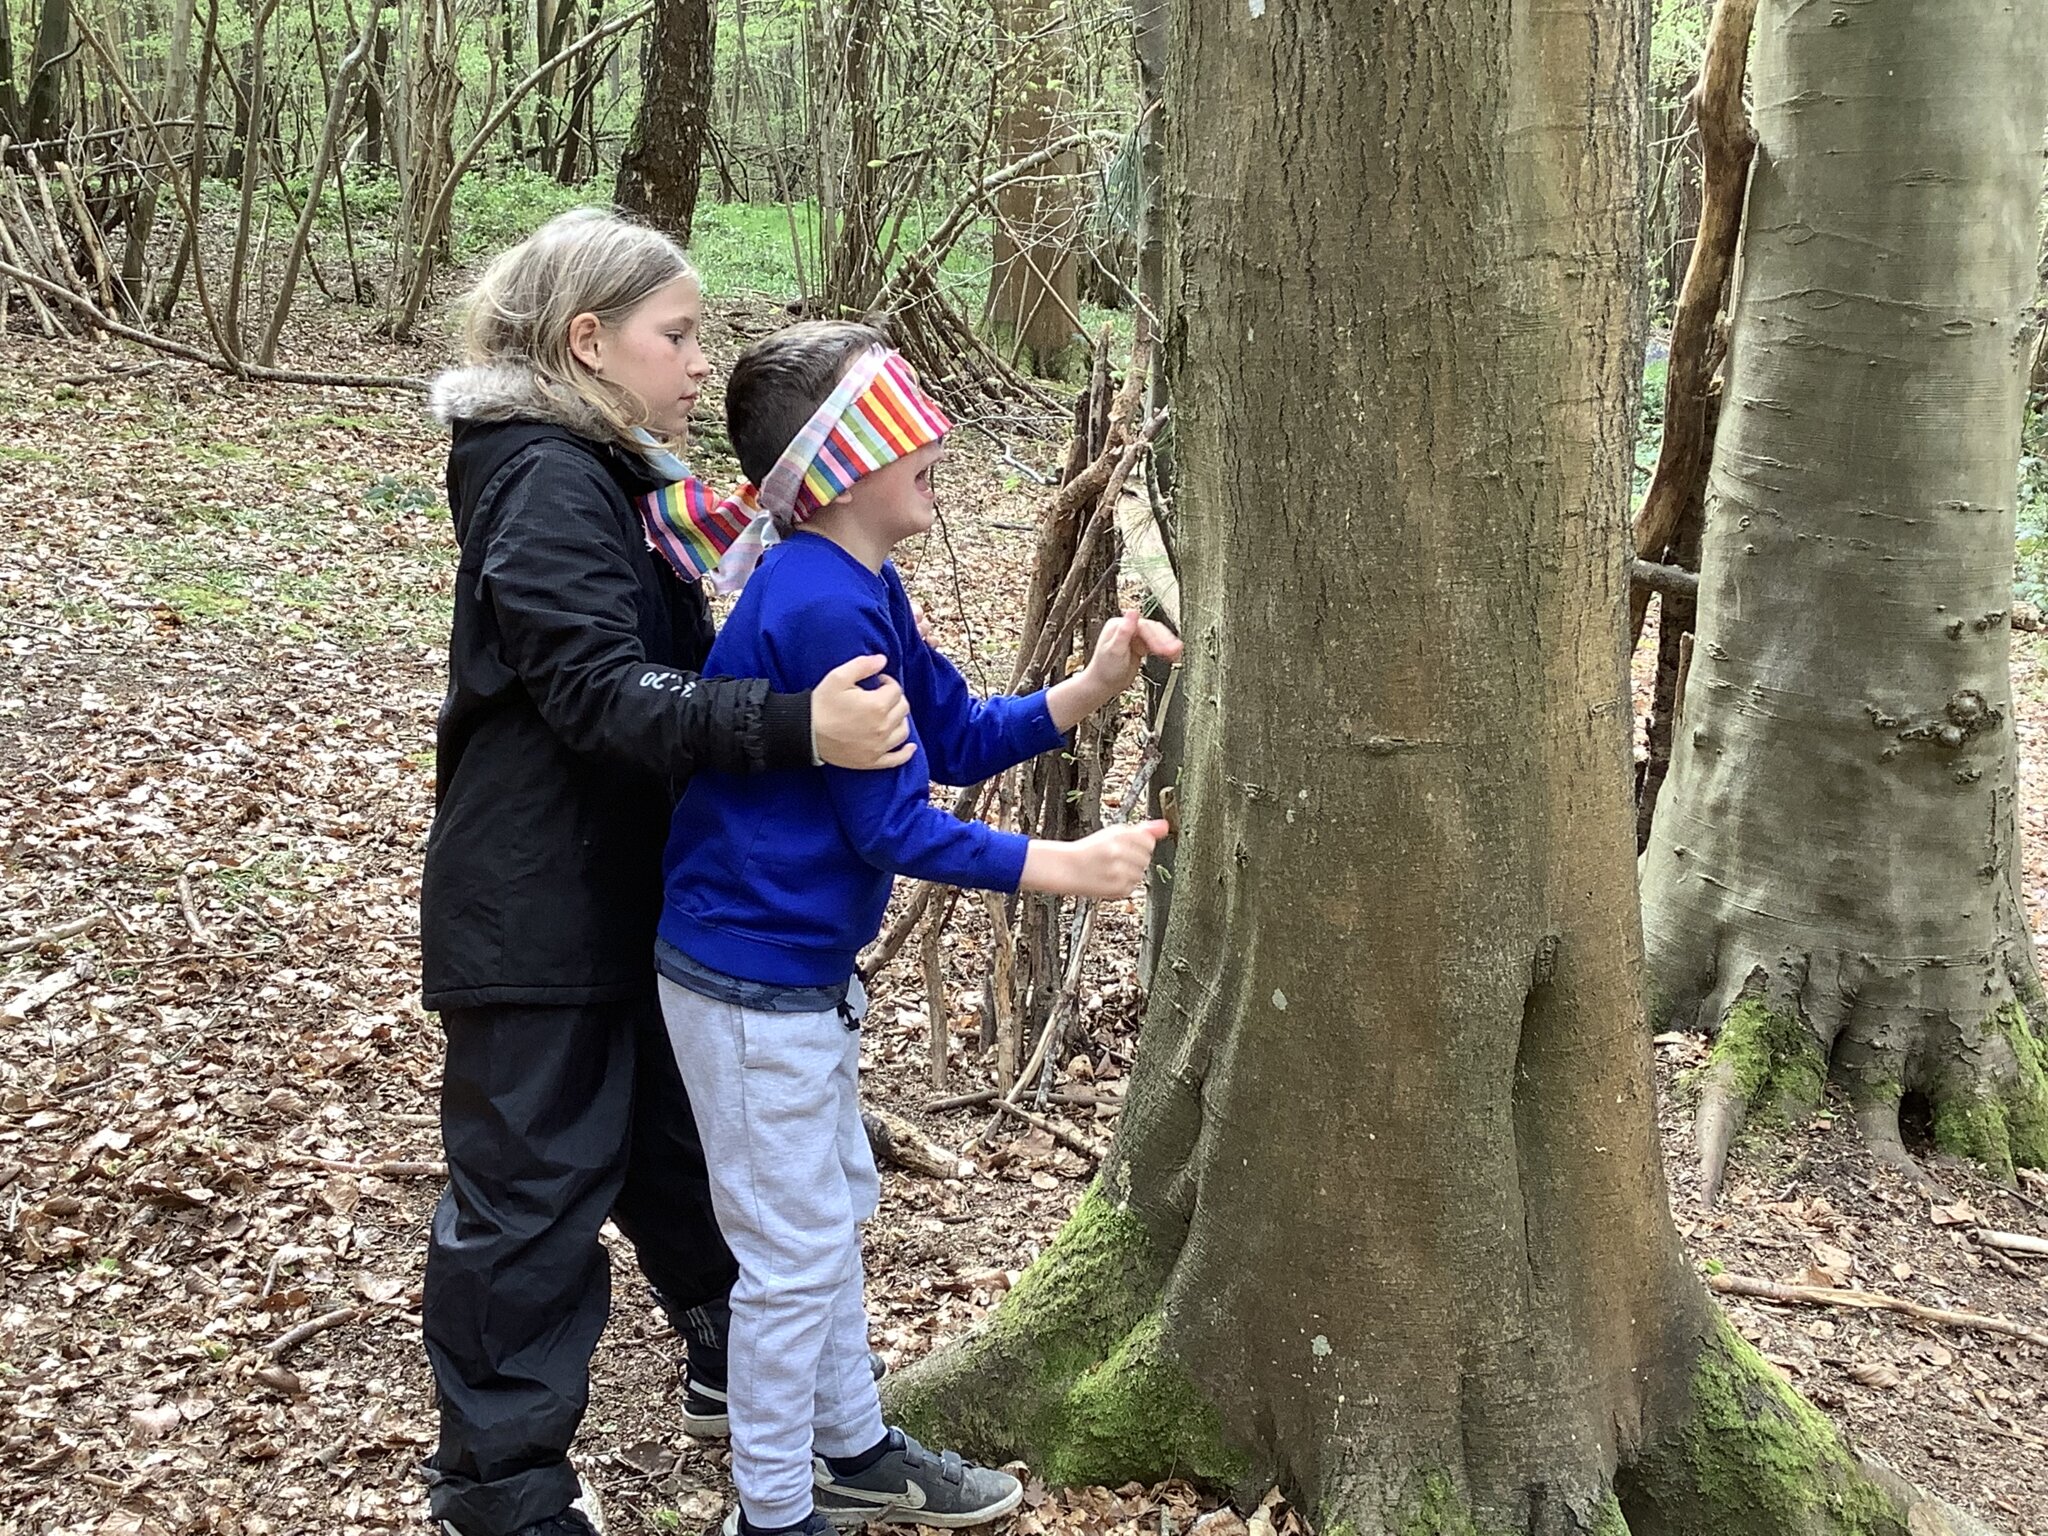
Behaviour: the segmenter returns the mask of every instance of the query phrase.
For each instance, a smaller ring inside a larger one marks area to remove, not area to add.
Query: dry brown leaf
[[[1855,1261],[1847,1251],[1824,1242],[1814,1242],[1809,1246],[1819,1271],[1829,1277],[1827,1283],[1837,1287],[1847,1286],[1854,1270]]]
[[[1244,1520],[1234,1509],[1224,1507],[1205,1514],[1196,1519],[1189,1529],[1189,1536],[1248,1536],[1248,1526]]]

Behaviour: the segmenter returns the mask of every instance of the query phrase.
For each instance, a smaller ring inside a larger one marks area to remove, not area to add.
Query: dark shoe
[[[724,1439],[730,1436],[727,1393],[723,1389],[693,1380],[686,1365],[682,1376],[682,1429],[687,1436],[699,1439]]]
[[[837,1530],[824,1515],[814,1508],[813,1512],[801,1529],[801,1536],[837,1536]],[[736,1504],[719,1528],[720,1536],[741,1536],[741,1510]]]
[[[856,1474],[837,1475],[822,1458],[814,1458],[817,1508],[835,1525],[846,1526],[882,1521],[955,1528],[982,1524],[1012,1512],[1021,1503],[1022,1484],[1012,1475],[967,1461],[952,1451],[932,1453],[900,1429],[890,1429],[891,1447],[873,1465]]]
[[[714,1386],[707,1380],[694,1379],[686,1362],[682,1374],[682,1429],[687,1436],[699,1439],[726,1439],[730,1434],[728,1396],[722,1384]],[[886,1363],[879,1354],[871,1353],[869,1357],[872,1375],[878,1382],[886,1373]]]
[[[520,1527],[514,1536],[604,1536],[605,1530],[600,1501],[593,1487],[579,1474],[579,1491],[576,1499],[569,1508],[554,1516]],[[464,1536],[452,1522],[442,1521],[437,1523],[442,1536]]]

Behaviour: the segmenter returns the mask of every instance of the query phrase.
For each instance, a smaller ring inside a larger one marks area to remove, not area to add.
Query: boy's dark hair
[[[770,334],[747,347],[736,362],[727,385],[725,401],[729,437],[744,475],[757,486],[763,482],[785,449],[817,409],[828,398],[849,361],[872,345],[890,345],[884,332],[871,325],[843,321],[804,321]]]

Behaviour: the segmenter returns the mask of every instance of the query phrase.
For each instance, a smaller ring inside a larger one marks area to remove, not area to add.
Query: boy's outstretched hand
[[[1060,895],[1112,900],[1130,895],[1143,880],[1157,842],[1170,832],[1165,819],[1146,822],[1111,826],[1072,843],[1035,839],[1029,844],[1020,887]]]
[[[813,751],[820,762],[841,768],[864,769],[894,768],[909,760],[917,748],[909,738],[909,707],[898,684],[883,671],[888,659],[880,654],[852,658],[826,674],[811,694]],[[881,673],[878,684],[871,688],[862,684]]]
[[[1143,619],[1134,607],[1104,625],[1089,664],[1083,671],[1048,690],[1047,704],[1059,729],[1066,731],[1089,714],[1118,698],[1135,680],[1147,655],[1171,661],[1180,658],[1184,642],[1160,621]]]

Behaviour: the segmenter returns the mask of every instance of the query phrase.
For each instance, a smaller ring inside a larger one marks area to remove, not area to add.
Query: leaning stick
[[[1656,469],[1633,528],[1634,553],[1641,561],[1664,563],[1698,479],[1705,442],[1711,345],[1717,316],[1733,267],[1746,197],[1748,173],[1757,142],[1741,93],[1758,0],[1718,0],[1711,21],[1693,107],[1702,143],[1703,195],[1700,223],[1674,314],[1667,378],[1664,432]],[[1629,602],[1631,647],[1641,634],[1650,588],[1632,585]]]
[[[1084,897],[1077,905],[1068,947],[1068,964],[1060,992],[1028,1065],[1003,1095],[1003,1102],[1013,1105],[1036,1076],[1036,1104],[1042,1109],[1047,1102],[1069,1019],[1077,1007],[1083,965],[1098,902]],[[1161,757],[1162,730],[1178,684],[1180,672],[1177,664],[1169,673],[1131,781],[1124,794],[1121,820],[1125,825],[1134,822],[1146,801],[1146,792]]]
[[[2048,1350],[2048,1334],[1998,1316],[1928,1307],[1882,1293],[1859,1290],[1786,1285],[1723,1272],[1708,1277],[1708,1286],[1718,1293],[1742,1296],[1782,1304],[1805,1304],[1871,1311],[1894,1311],[1929,1322],[2016,1338]]]

